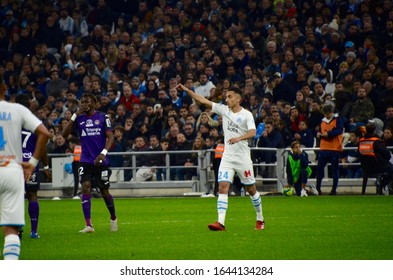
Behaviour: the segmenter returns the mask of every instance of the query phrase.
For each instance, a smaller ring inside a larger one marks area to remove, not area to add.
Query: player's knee
[[[87,181],[88,182],[84,182],[82,185],[82,193],[87,194],[85,193],[90,193],[91,191],[91,183]]]
[[[230,187],[230,183],[228,182],[220,182],[219,185],[219,193],[228,193]]]

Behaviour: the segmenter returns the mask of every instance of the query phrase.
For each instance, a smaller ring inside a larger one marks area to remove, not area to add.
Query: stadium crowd
[[[0,10],[0,71],[4,76],[7,100],[14,100],[18,94],[27,94],[30,98],[30,108],[47,127],[52,135],[47,147],[48,153],[72,153],[69,140],[77,135],[75,130],[66,140],[60,133],[79,106],[81,95],[86,92],[94,94],[100,102],[99,110],[108,113],[112,122],[116,141],[111,151],[197,150],[214,148],[222,137],[221,118],[197,104],[184,92],[180,92],[175,88],[180,83],[215,102],[224,103],[226,92],[232,87],[241,88],[244,97],[241,105],[252,112],[257,126],[263,123],[265,128],[253,142],[253,146],[279,148],[288,147],[295,139],[305,147],[319,146],[318,134],[323,116],[321,109],[326,102],[333,102],[347,133],[352,132],[348,145],[356,145],[356,129],[370,122],[375,123],[377,135],[389,146],[393,146],[393,0],[297,0],[201,0],[197,1],[185,0],[128,1],[124,0],[56,0],[34,1],[2,0]],[[171,159],[171,165],[190,166],[198,164],[196,154],[175,154]],[[156,155],[137,158],[137,166],[158,166],[165,164]],[[182,168],[171,171],[171,179],[185,179],[195,175],[193,169]],[[254,162],[275,162],[275,155],[267,151],[253,154]],[[114,156],[110,158],[112,167],[130,166],[132,161]],[[342,153],[341,162],[355,162],[354,154]],[[360,176],[358,171],[341,169],[341,176]],[[165,173],[158,169],[157,180],[165,178]],[[264,176],[269,176],[267,169],[260,172]],[[126,179],[130,180],[133,175],[126,173]]]

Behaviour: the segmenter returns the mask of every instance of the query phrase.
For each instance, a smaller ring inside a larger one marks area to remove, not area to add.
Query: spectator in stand
[[[196,124],[196,128],[199,129],[199,126],[202,124],[206,124],[210,126],[210,127],[219,125],[218,124],[217,121],[216,121],[213,119],[211,117],[207,112],[202,112],[197,120]]]
[[[360,126],[362,126],[366,124],[368,120],[373,118],[375,110],[374,111],[374,106],[370,99],[368,98],[366,90],[363,86],[358,89],[357,96],[358,98],[353,105],[350,116],[350,121],[349,126],[351,130],[355,129]]]
[[[200,85],[199,86],[195,88],[195,92],[198,94],[203,96],[207,98],[210,97],[211,93],[211,90],[216,87],[210,80],[209,82],[208,76],[205,74],[207,73],[200,73],[199,77],[199,81]]]
[[[393,147],[393,127],[386,127],[383,132],[383,140],[386,147]]]
[[[199,173],[197,168],[198,164],[198,158],[199,156],[197,151],[201,151],[206,149],[205,144],[205,140],[201,137],[197,136],[193,141],[191,150],[196,151],[192,153],[191,153],[185,164],[185,166],[190,168],[186,168],[186,174],[185,179],[187,180],[191,180],[192,178],[193,177],[198,175]],[[191,167],[195,166],[194,167],[194,168]]]
[[[139,152],[148,151],[147,139],[141,136],[139,136],[135,138],[135,141],[133,147],[128,151],[135,152]],[[142,178],[143,177],[147,179],[151,178],[152,174],[151,172],[147,172],[147,174],[143,173],[145,175],[140,174],[137,178],[133,179],[133,169],[126,169],[124,173],[124,180],[129,182],[132,178],[134,181]],[[138,153],[136,156],[136,166],[134,167],[139,168],[145,166],[145,167],[150,165],[149,161],[147,157],[142,153]],[[131,168],[133,167],[132,158],[133,157],[127,156],[126,157],[125,167]]]
[[[284,144],[281,133],[274,128],[274,124],[273,119],[269,118],[265,123],[265,129],[262,134],[257,143],[257,147],[270,148],[284,148]],[[261,151],[257,153],[258,162],[264,162],[270,164],[276,162],[276,151]],[[270,178],[274,177],[272,167],[268,166],[263,169],[262,173],[262,177],[266,178]]]
[[[360,154],[357,148],[356,150],[350,149],[344,149],[341,156],[340,160],[342,165],[340,169],[345,177],[350,178],[361,178],[363,174],[360,164]],[[351,148],[358,147],[360,138],[362,138],[362,134],[360,129],[355,129],[357,130],[350,131],[350,135],[349,142],[345,146],[345,148]],[[358,163],[359,165],[348,165],[351,164],[355,164]]]
[[[294,103],[296,96],[296,92],[294,88],[285,80],[280,76],[282,75],[278,72],[273,75],[272,79],[273,85],[273,102],[275,103],[279,100],[284,100],[292,104]]]
[[[120,152],[124,152],[130,149],[129,143],[127,139],[125,137],[125,133],[126,131],[124,127],[122,126],[115,126],[114,129],[114,138],[115,144],[118,144],[120,149]]]
[[[181,166],[185,166],[187,162],[187,160],[190,156],[189,153],[177,153],[172,155],[171,156],[171,165],[172,167],[177,166],[176,168],[172,168],[170,172],[170,180],[175,180],[177,179],[182,181],[185,180],[185,177],[187,170],[186,168],[181,168]],[[182,133],[178,133],[176,137],[176,145],[171,149],[169,150],[180,151],[188,151],[192,149],[192,143],[188,141]]]
[[[172,106],[174,106],[178,109],[180,109],[181,108],[183,104],[182,105],[182,100],[179,96],[177,89],[175,87],[171,87],[169,90],[169,94],[172,104]]]
[[[192,123],[186,122],[184,126],[183,125],[184,134],[187,140],[191,142],[193,142],[197,135],[196,130]]]
[[[147,81],[146,93],[146,97],[149,98],[157,100],[158,98],[158,86],[154,80],[151,79]]]
[[[126,119],[130,116],[130,112],[127,109],[126,105],[125,105],[121,103],[117,105],[116,112],[116,116],[115,125],[120,125],[124,127],[125,125]]]
[[[389,105],[386,110],[385,114],[385,118],[383,120],[384,124],[384,128],[389,127],[393,127],[393,106]]]
[[[144,109],[142,112],[141,106],[143,105],[137,103],[132,105],[132,109],[130,117],[132,118],[136,127],[139,127],[144,123],[146,115],[146,111]]]
[[[62,43],[64,34],[56,20],[53,16],[50,16],[46,18],[46,23],[42,28],[40,34],[40,38],[39,40],[43,43],[45,43],[48,48],[48,52],[53,55],[58,54],[60,50]]]
[[[139,99],[136,95],[132,93],[132,89],[130,84],[128,82],[124,82],[123,85],[123,94],[119,101],[119,102],[125,106],[128,111],[132,111],[132,108],[133,104],[137,103],[138,104],[140,103]]]
[[[67,140],[66,140],[60,133],[56,135],[55,146],[54,151],[53,149],[52,153],[59,154],[64,154],[70,152],[70,148]]]
[[[156,171],[156,180],[159,181],[165,180],[167,179],[166,172],[167,169],[165,168],[157,168]],[[169,142],[167,138],[162,138],[160,142],[160,147],[162,151],[168,151],[169,146]],[[161,160],[162,160],[160,164],[162,166],[166,166],[166,154],[162,154],[164,155],[161,155]],[[159,154],[158,156],[160,156]]]
[[[67,90],[69,86],[67,82],[60,78],[59,79],[59,74],[57,69],[55,69],[51,71],[51,79],[47,85],[46,88],[46,92],[48,96],[54,96],[55,98],[60,97],[60,92],[63,90]]]
[[[274,119],[274,126],[276,129],[281,135],[283,142],[283,146],[288,148],[293,140],[293,133],[287,128],[287,124],[286,123],[283,119],[277,118]]]
[[[301,120],[299,123],[299,131],[294,134],[294,139],[300,143],[303,147],[311,148],[314,147],[314,139],[313,133],[308,127],[307,121],[305,120]]]
[[[143,85],[141,85],[140,80],[138,77],[133,77],[131,81],[131,86],[132,92],[135,96],[139,98],[139,95],[143,93],[144,95],[146,92],[146,87]]]
[[[290,110],[290,123],[291,121],[290,129],[293,134],[298,133],[300,130],[299,126],[300,122],[306,120],[306,116],[300,113],[298,107],[294,106],[292,106]]]
[[[300,114],[302,114],[307,117],[309,112],[309,103],[307,102],[307,98],[305,97],[309,96],[307,94],[306,96],[304,92],[299,90],[296,94],[296,99],[294,103],[294,104],[298,109]]]

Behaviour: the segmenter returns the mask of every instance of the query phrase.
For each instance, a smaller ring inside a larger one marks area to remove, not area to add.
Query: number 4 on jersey
[[[8,142],[4,140],[3,127],[0,127],[0,150],[4,150],[5,148],[5,144]]]

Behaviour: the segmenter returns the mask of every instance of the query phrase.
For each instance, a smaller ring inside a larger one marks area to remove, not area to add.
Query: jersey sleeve
[[[225,110],[226,106],[225,106],[221,104],[212,102],[212,112],[213,112],[219,115],[223,115]]]
[[[30,131],[34,133],[38,126],[43,123],[30,111],[30,110],[23,106],[19,106],[19,111],[23,120],[23,128],[28,131]]]
[[[251,113],[252,112],[247,111],[247,126],[248,130],[255,129],[256,129],[256,127],[254,119]]]
[[[111,131],[113,130],[112,126],[109,116],[110,115],[104,114],[104,121],[105,131]]]

